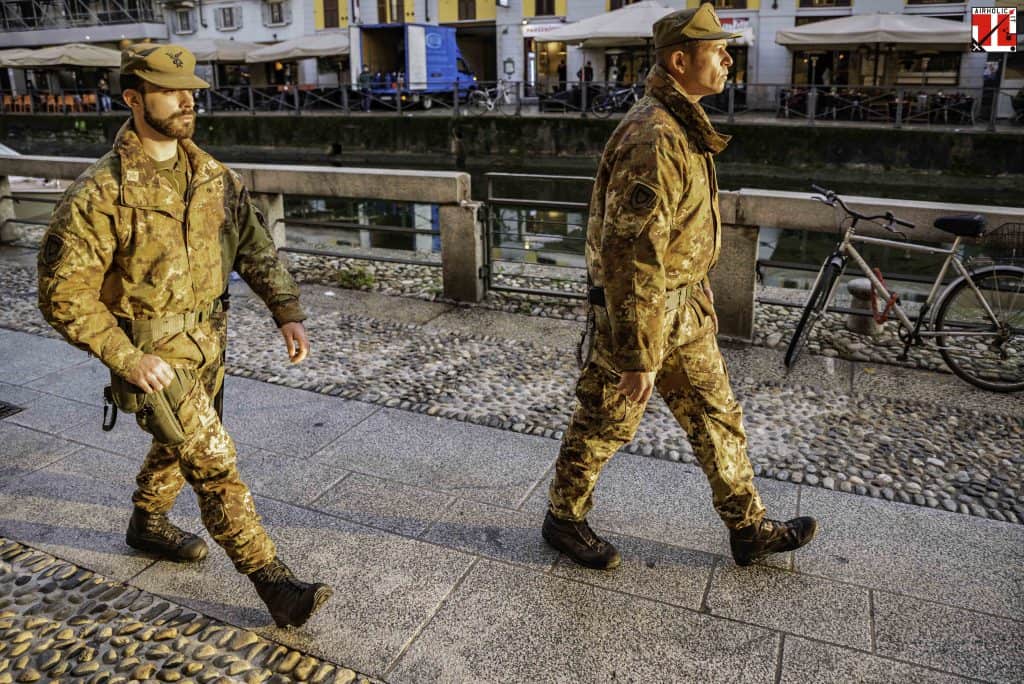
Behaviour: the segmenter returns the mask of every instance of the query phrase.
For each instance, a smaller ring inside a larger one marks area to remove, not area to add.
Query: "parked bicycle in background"
[[[873,302],[882,310],[876,319],[883,321],[891,315],[897,320],[905,358],[911,346],[927,344],[932,339],[948,367],[964,380],[986,390],[1013,392],[1024,390],[1024,224],[1007,224],[990,233],[982,215],[940,217],[934,223],[935,228],[955,236],[949,249],[907,242],[896,227],[913,228],[913,224],[898,218],[891,213],[867,216],[849,208],[835,192],[816,186],[812,186],[819,195],[814,198],[846,214],[840,220],[840,226],[848,220],[841,242],[821,267],[785,355],[785,365],[790,368],[795,364],[816,322],[822,318],[834,296],[841,276],[851,261],[871,283]],[[880,271],[870,267],[853,243],[881,246],[945,256],[945,260],[915,321],[911,320],[897,295],[884,280]],[[963,238],[980,238],[987,235],[998,235],[997,245],[1008,252],[1007,263],[985,263],[969,268],[959,254]],[[873,222],[903,239],[886,239],[857,235],[856,230],[860,221]],[[942,284],[951,266],[958,276],[943,289]]]

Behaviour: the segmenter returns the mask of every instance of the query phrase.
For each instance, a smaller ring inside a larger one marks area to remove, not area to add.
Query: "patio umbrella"
[[[311,36],[305,36],[263,47],[248,53],[245,58],[245,62],[252,63],[299,60],[308,58],[344,55],[349,54],[349,37],[347,32],[324,32]]]
[[[944,47],[954,47],[965,51],[971,42],[971,31],[968,25],[942,19],[913,15],[875,13],[871,14],[856,15],[813,23],[776,33],[776,43],[793,48],[816,47],[854,47],[865,44],[881,44]]]
[[[119,51],[90,44],[80,43],[70,43],[36,50],[30,50],[24,55],[11,59],[9,66],[20,68],[40,68],[62,66],[73,66],[115,68],[120,66],[121,59]]]
[[[245,62],[248,54],[267,46],[261,44],[227,39],[201,39],[193,41],[181,43],[194,54],[197,62],[231,62],[240,63]]]
[[[535,38],[538,42],[562,42],[580,45],[585,48],[617,47],[633,45],[644,45],[653,38],[652,26],[657,21],[674,10],[654,0],[644,0],[612,11],[599,14],[540,35]]]

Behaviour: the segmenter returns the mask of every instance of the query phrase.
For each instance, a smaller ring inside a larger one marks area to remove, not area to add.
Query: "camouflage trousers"
[[[655,380],[656,388],[685,432],[711,487],[714,507],[727,526],[734,529],[759,521],[766,514],[753,480],[753,471],[747,455],[741,408],[733,395],[724,361],[718,347],[713,323],[691,304],[679,317],[669,335],[671,341]],[[595,343],[598,348],[582,371],[576,387],[578,403],[562,442],[549,492],[551,513],[558,518],[577,521],[584,520],[593,505],[593,493],[602,469],[618,449],[632,440],[647,406],[625,398],[617,390],[619,375],[600,362],[602,337],[599,330]]]
[[[241,480],[237,468],[235,446],[211,403],[224,379],[218,349],[218,356],[203,364],[197,371],[197,380],[181,401],[177,414],[186,437],[184,442],[174,445],[163,444],[155,439],[136,478],[137,488],[132,497],[135,506],[150,513],[165,513],[171,510],[184,484],[188,483],[196,493],[203,522],[210,535],[225,551],[239,572],[246,574],[257,570],[273,560],[276,554],[275,546],[263,527],[250,490]],[[208,350],[220,347],[206,344],[203,335],[217,336],[207,325],[189,334],[190,340],[195,340]]]

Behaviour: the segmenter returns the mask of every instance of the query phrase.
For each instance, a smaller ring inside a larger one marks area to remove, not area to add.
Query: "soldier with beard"
[[[166,517],[186,481],[197,494],[204,526],[240,571],[251,579],[278,626],[301,626],[333,593],[327,585],[300,582],[280,559],[255,510],[252,494],[238,475],[235,446],[212,403],[223,382],[222,355],[227,336],[220,298],[234,269],[267,304],[283,336],[292,363],[303,361],[309,349],[297,287],[280,260],[265,223],[238,176],[192,143],[196,117],[192,91],[209,85],[194,75],[195,58],[187,49],[173,45],[138,45],[122,53],[121,88],[132,115],[117,134],[113,150],[90,167],[68,189],[54,214],[39,254],[39,306],[46,320],[72,344],[98,357],[111,370],[111,399],[124,411],[135,414],[139,426],[154,438],[139,474],[126,539],[130,546],[172,561],[200,561],[208,554],[204,540],[173,525]]]

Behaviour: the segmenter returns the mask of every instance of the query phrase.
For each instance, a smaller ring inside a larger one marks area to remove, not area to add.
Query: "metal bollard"
[[[850,281],[847,285],[847,289],[851,296],[851,308],[864,314],[856,313],[848,314],[845,326],[848,330],[862,335],[877,336],[882,332],[882,326],[874,320],[871,304],[871,299],[873,287],[870,280],[866,278],[857,278]]]

